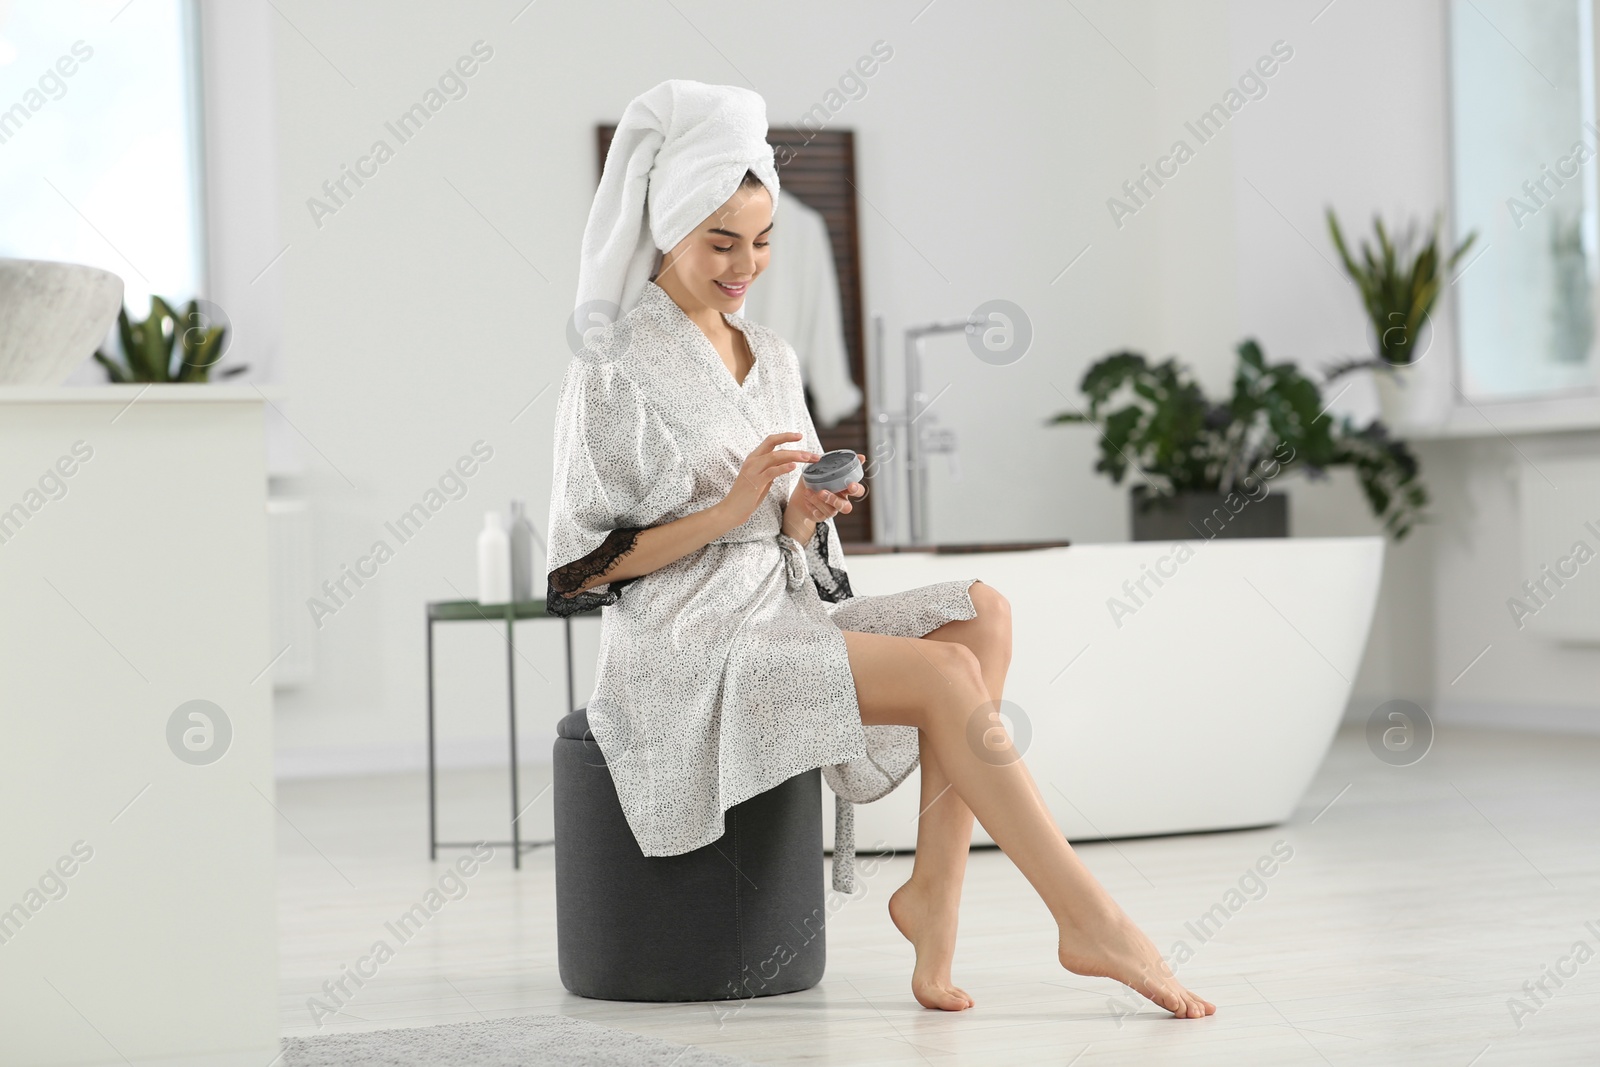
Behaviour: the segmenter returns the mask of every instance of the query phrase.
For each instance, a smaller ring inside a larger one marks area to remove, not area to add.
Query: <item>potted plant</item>
[[[1476,240],[1474,231],[1442,263],[1439,249],[1441,217],[1436,214],[1431,230],[1420,242],[1414,225],[1394,241],[1379,216],[1374,216],[1375,245],[1362,242],[1359,262],[1350,252],[1333,209],[1327,209],[1327,220],[1331,238],[1347,273],[1355,283],[1375,338],[1375,355],[1337,363],[1327,371],[1328,382],[1353,370],[1365,368],[1374,371],[1383,418],[1393,425],[1405,424],[1408,408],[1404,391],[1415,383],[1415,365],[1428,350],[1423,334],[1443,284],[1443,275],[1452,270]]]
[[[151,313],[142,321],[131,320],[125,307],[118,312],[118,324],[123,360],[120,364],[99,350],[93,356],[106,370],[113,383],[145,382],[205,382],[226,348],[229,327],[210,323],[198,300],[191,300],[180,316],[162,297],[151,295]],[[246,363],[220,370],[220,377],[230,377],[249,369]]]
[[[1247,338],[1237,348],[1239,359],[1230,400],[1213,404],[1174,356],[1155,364],[1133,351],[1113,352],[1088,367],[1080,384],[1089,408],[1055,414],[1046,424],[1089,423],[1100,431],[1100,455],[1095,467],[1119,485],[1130,472],[1137,477],[1130,496],[1134,540],[1288,535],[1287,499],[1268,484],[1283,473],[1297,469],[1316,479],[1337,465],[1353,467],[1373,513],[1396,540],[1404,538],[1428,502],[1418,462],[1404,441],[1393,439],[1378,419],[1358,430],[1347,417],[1325,413],[1320,388],[1290,363],[1267,364],[1256,340]]]

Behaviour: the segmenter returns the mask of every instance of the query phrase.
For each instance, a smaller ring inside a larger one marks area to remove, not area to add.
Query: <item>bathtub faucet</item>
[[[982,319],[969,318],[913,325],[904,330],[904,367],[905,403],[902,412],[892,413],[881,408],[870,415],[869,426],[888,438],[896,464],[875,474],[875,479],[890,481],[896,465],[905,473],[908,535],[904,543],[917,545],[929,543],[927,512],[927,456],[941,454],[948,456],[952,474],[957,473],[957,438],[954,430],[935,426],[938,416],[929,410],[934,399],[922,391],[922,344],[927,337],[943,333],[969,332],[985,325]],[[878,543],[899,544],[898,535],[899,494],[891,486],[884,489],[880,498],[893,504],[873,510],[879,519]],[[871,397],[883,397],[883,374],[882,315],[874,315],[875,342],[874,378],[870,386]],[[905,449],[895,448],[897,435],[904,430]]]

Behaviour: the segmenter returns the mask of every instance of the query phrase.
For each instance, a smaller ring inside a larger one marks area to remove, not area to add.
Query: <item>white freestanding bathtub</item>
[[[1384,545],[1382,537],[1115,543],[992,553],[889,553],[847,556],[851,585],[856,594],[882,593],[942,580],[976,576],[1005,595],[1012,605],[1014,650],[1001,713],[1065,836],[1077,840],[1263,826],[1286,820],[1301,799],[1343,716],[1368,635],[1378,592]],[[889,795],[856,810],[856,840],[859,851],[914,849],[921,781],[915,773]],[[825,847],[833,844],[832,796],[824,784]],[[980,824],[974,828],[974,843],[993,843]]]

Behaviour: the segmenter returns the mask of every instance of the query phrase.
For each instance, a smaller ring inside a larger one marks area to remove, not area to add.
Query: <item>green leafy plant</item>
[[[191,300],[180,316],[162,297],[152,295],[150,315],[143,320],[131,320],[125,307],[119,311],[118,323],[123,362],[118,362],[99,350],[93,356],[106,370],[110,381],[117,383],[142,382],[206,382],[225,348],[228,327],[208,324],[197,300]],[[230,377],[249,369],[247,364],[239,364],[219,371],[222,378]]]
[[[1471,231],[1440,268],[1440,216],[1436,214],[1431,230],[1420,242],[1414,226],[1393,241],[1379,216],[1374,216],[1375,245],[1362,241],[1360,262],[1352,256],[1333,210],[1328,208],[1326,215],[1331,238],[1346,270],[1357,287],[1365,311],[1377,338],[1378,356],[1346,360],[1327,368],[1327,381],[1359,368],[1390,369],[1409,365],[1419,358],[1415,347],[1442,288],[1442,275],[1453,269],[1477,238]]]
[[[1255,339],[1241,341],[1231,399],[1214,404],[1174,356],[1155,364],[1136,351],[1115,351],[1088,367],[1079,386],[1088,400],[1088,410],[1059,412],[1046,424],[1087,423],[1100,430],[1100,455],[1094,467],[1119,485],[1130,472],[1141,479],[1132,489],[1136,498],[1167,497],[1183,492],[1228,493],[1261,464],[1276,463],[1282,471],[1297,469],[1319,479],[1332,467],[1353,467],[1372,512],[1397,541],[1404,538],[1429,502],[1416,458],[1404,441],[1392,438],[1378,419],[1362,428],[1324,411],[1320,387],[1291,363],[1268,364]]]

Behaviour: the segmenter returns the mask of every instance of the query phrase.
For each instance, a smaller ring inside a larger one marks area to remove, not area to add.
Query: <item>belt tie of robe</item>
[[[713,543],[729,544],[770,542],[775,539],[780,551],[785,570],[785,580],[789,591],[800,591],[809,577],[809,568],[806,558],[806,550],[798,541],[781,532],[776,535],[749,534],[745,535],[727,535],[714,539]]]
[[[809,575],[804,547],[791,537],[780,533],[777,539],[783,554],[783,559],[786,569],[786,580],[789,591],[797,591],[802,588]]]

